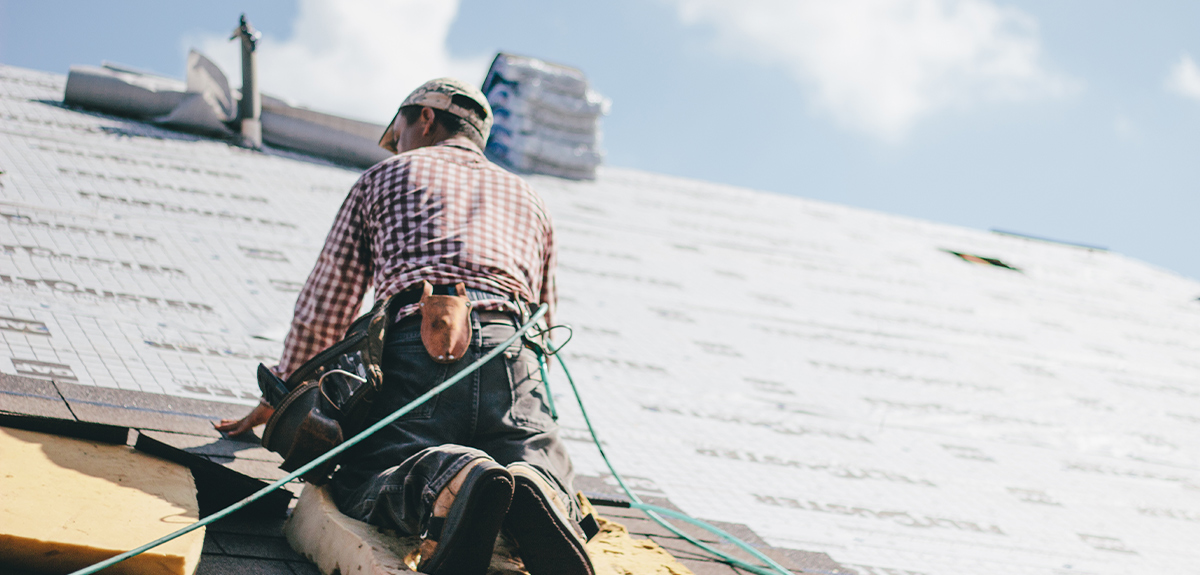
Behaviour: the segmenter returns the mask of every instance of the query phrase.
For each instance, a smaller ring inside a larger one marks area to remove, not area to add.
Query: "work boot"
[[[518,462],[509,465],[508,469],[515,481],[514,495],[504,525],[510,537],[516,542],[520,556],[528,572],[532,575],[594,575],[594,569],[585,547],[586,538],[580,526],[570,517],[569,504],[564,495],[557,489],[535,468],[527,463]]]
[[[493,553],[494,545],[513,495],[514,479],[507,469],[489,458],[478,458],[466,465],[437,496],[431,516],[427,521],[419,548],[420,552],[419,571],[431,575],[485,575]]]

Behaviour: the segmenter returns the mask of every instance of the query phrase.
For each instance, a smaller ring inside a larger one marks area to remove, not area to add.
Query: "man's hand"
[[[239,420],[223,419],[218,423],[213,424],[214,428],[219,431],[224,432],[231,436],[237,436],[248,432],[255,426],[266,423],[274,412],[274,408],[264,402],[260,402],[249,414]]]

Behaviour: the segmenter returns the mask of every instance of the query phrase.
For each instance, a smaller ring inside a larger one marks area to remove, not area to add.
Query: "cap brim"
[[[394,128],[396,121],[401,113],[399,108],[385,129],[378,143],[379,147],[389,152],[394,154],[398,153],[398,149],[396,139],[394,136]]]

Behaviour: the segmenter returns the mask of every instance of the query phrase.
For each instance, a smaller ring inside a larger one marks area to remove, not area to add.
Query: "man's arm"
[[[351,191],[341,208],[315,265],[297,299],[290,330],[284,342],[284,350],[279,363],[273,370],[283,380],[314,355],[340,340],[351,323],[371,280],[372,264],[363,211],[363,184],[361,180]]]
[[[250,431],[254,427],[266,423],[274,412],[274,408],[270,406],[267,402],[260,400],[259,404],[246,416],[240,419],[223,419],[213,425],[217,431],[224,432],[231,436],[237,436]]]
[[[373,265],[366,225],[364,198],[368,182],[366,173],[351,190],[339,211],[315,265],[297,299],[290,330],[284,342],[284,350],[279,364],[271,370],[284,379],[315,354],[339,341],[350,324],[371,279]],[[215,429],[234,435],[242,434],[267,421],[274,411],[268,403],[261,401],[247,416],[239,420],[223,420],[214,424]]]
[[[543,270],[539,300],[548,306],[547,312],[544,317],[547,326],[555,325],[553,320],[557,305],[557,291],[556,276],[557,256],[552,223],[547,216],[546,230],[544,240]]]

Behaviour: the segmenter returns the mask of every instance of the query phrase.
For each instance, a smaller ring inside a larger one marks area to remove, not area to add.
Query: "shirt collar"
[[[465,136],[456,135],[439,142],[432,147],[444,146],[457,148],[483,155],[483,153],[475,143]]]

